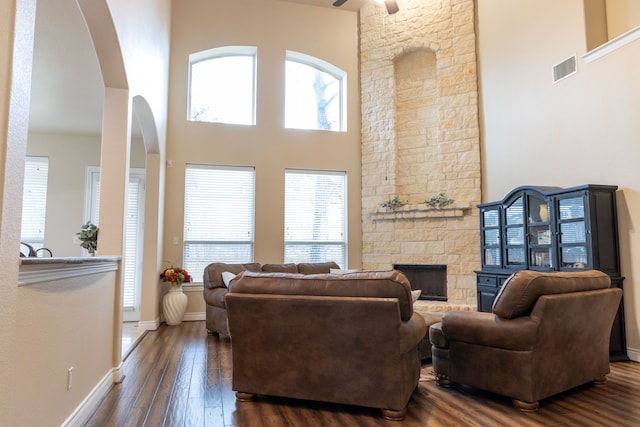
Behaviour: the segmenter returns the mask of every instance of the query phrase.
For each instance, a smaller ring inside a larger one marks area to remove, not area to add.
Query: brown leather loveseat
[[[335,262],[317,263],[303,263],[271,264],[249,263],[243,264],[221,263],[210,263],[204,270],[203,279],[203,294],[206,305],[206,328],[211,333],[216,333],[224,336],[228,336],[226,307],[224,297],[228,291],[226,279],[243,271],[266,272],[281,272],[306,274],[323,273],[329,273],[331,269],[339,269],[340,267]]]
[[[440,323],[431,326],[429,333],[432,347],[434,371],[439,385],[450,386],[456,383],[465,384],[512,398],[515,407],[526,411],[538,410],[539,400],[590,382],[602,383],[609,372],[609,343],[612,324],[621,299],[622,289],[610,288],[610,279],[607,274],[597,271],[544,273],[524,270],[517,272],[508,278],[495,300],[492,313],[472,312],[446,312]]]
[[[233,367],[233,388],[239,401],[251,401],[257,394],[379,408],[386,419],[402,420],[406,413],[406,406],[418,384],[421,369],[419,345],[427,330],[423,317],[413,312],[409,281],[400,271],[365,272],[342,274],[300,274],[244,272],[232,281],[226,298],[229,326],[232,339]]]

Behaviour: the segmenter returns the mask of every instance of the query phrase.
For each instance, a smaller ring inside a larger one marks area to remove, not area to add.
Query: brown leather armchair
[[[257,273],[246,271],[233,280],[225,298],[233,353],[233,388],[239,401],[251,401],[258,394],[380,408],[385,418],[395,420],[404,419],[407,404],[418,383],[421,368],[419,345],[428,330],[423,318],[413,312],[409,281],[400,271],[305,275],[282,273]]]
[[[429,333],[432,346],[432,359],[438,385],[446,387],[458,383],[472,386],[512,398],[515,407],[527,411],[536,411],[540,400],[588,382],[602,383],[609,372],[609,343],[612,324],[622,296],[622,289],[610,288],[610,277],[604,273],[592,270],[579,272],[548,272],[518,271],[508,278],[495,300],[492,313],[470,312],[447,312],[440,323],[431,326]]]

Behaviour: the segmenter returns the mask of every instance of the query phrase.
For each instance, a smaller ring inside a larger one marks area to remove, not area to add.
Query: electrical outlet
[[[67,384],[67,390],[70,390],[72,386],[73,378],[73,367],[69,367],[68,369]]]

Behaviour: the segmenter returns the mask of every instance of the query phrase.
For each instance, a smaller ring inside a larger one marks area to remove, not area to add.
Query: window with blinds
[[[25,167],[22,216],[21,235],[21,241],[27,243],[37,249],[44,246],[44,241],[48,179],[48,157],[41,157],[27,156],[25,160]]]
[[[254,213],[255,171],[253,167],[241,167],[188,164],[185,173],[185,189],[183,267],[189,271],[197,282],[201,282],[204,268],[212,262],[245,263],[253,261],[254,234]]]
[[[346,172],[288,169],[285,173],[285,233],[284,240],[285,246],[284,263],[317,262],[334,261],[345,269],[347,265],[346,252]]]
[[[123,272],[124,276],[123,287],[123,308],[126,310],[138,311],[140,306],[140,289],[142,265],[141,248],[143,240],[142,234],[143,230],[145,178],[143,169],[142,170],[131,171],[127,188],[127,197],[125,231],[124,253]]]

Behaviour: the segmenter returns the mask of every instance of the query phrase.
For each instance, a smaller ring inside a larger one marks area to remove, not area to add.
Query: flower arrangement
[[[160,275],[160,279],[164,282],[169,282],[172,284],[182,285],[180,284],[185,283],[191,282],[191,277],[186,270],[181,268],[170,267],[163,270]]]
[[[397,195],[392,198],[380,204],[381,207],[386,208],[389,210],[395,211],[399,208],[408,204],[408,200],[401,200]]]
[[[76,234],[81,242],[80,246],[88,250],[90,254],[94,254],[97,249],[97,243],[99,228],[95,225],[88,221],[83,225],[81,227],[81,231]]]

